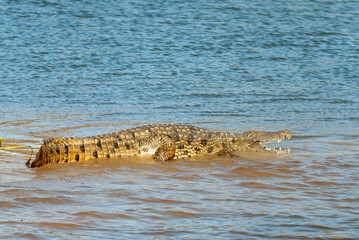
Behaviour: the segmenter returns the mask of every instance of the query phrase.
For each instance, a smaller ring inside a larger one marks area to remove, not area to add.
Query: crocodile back
[[[187,158],[201,154],[216,153],[225,147],[230,148],[232,143],[236,136],[236,134],[213,132],[206,129],[190,125],[172,124],[164,124],[162,125],[149,125],[137,127],[106,134],[80,138],[52,138],[44,139],[44,142],[36,156],[36,160],[32,162],[31,167],[38,167],[50,163],[63,163],[81,161],[85,161],[98,158],[116,158],[151,155],[156,152],[160,145],[167,144],[168,146],[162,149],[171,149],[175,154],[164,154],[166,160],[173,158],[177,159],[182,158]]]

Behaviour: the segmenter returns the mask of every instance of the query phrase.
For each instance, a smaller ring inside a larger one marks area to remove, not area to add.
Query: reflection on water
[[[292,149],[292,154],[279,156],[241,153],[235,159],[213,156],[160,163],[147,158],[103,160],[68,164],[49,165],[38,169],[27,169],[25,164],[31,152],[28,148],[0,150],[0,239],[296,239],[359,239],[359,201],[359,128],[358,67],[359,25],[357,1],[194,1],[63,1],[42,0],[38,1],[5,1],[0,6],[0,134],[5,140],[4,145],[24,145],[39,149],[43,138],[96,135],[145,124],[164,123],[188,123],[218,131],[241,132],[254,129],[268,131],[288,129],[294,133],[294,139],[280,143],[283,147]]]

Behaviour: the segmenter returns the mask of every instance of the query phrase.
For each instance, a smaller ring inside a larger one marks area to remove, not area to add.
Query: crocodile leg
[[[168,135],[162,134],[154,134],[148,137],[144,138],[143,138],[137,141],[140,156],[152,156],[154,160],[163,161],[170,160],[174,157],[176,149],[176,144],[174,140],[170,137]]]
[[[175,144],[169,143],[168,144],[164,144],[159,147],[153,156],[153,158],[154,160],[163,161],[171,160],[174,157],[175,153],[175,148],[176,150]]]

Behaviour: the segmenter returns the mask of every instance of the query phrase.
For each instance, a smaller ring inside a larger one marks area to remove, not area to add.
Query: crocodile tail
[[[157,160],[164,161],[172,159],[174,157],[176,149],[175,141],[165,134],[156,134],[145,137],[141,137],[136,140],[132,133],[126,135],[125,131],[120,134],[115,134],[101,135],[92,137],[80,138],[53,138],[45,139],[36,156],[36,158],[29,166],[33,168],[42,166],[46,164],[74,162],[100,158],[127,157],[142,155],[144,156],[149,155]]]
[[[56,139],[51,138],[47,139],[44,139],[42,145],[36,155],[36,159],[29,166],[33,168],[42,166],[46,164],[55,163],[59,163],[76,161],[80,161],[80,150],[79,139],[70,139],[72,138],[66,139],[58,138]]]
[[[44,139],[43,142],[44,142],[37,153],[36,158],[29,166],[33,168],[42,166],[46,164],[57,163],[62,163],[82,161],[86,161],[91,159],[102,158],[106,158],[117,157],[121,156],[121,152],[118,151],[120,142],[119,140],[112,136],[107,137],[109,138],[92,137],[82,138],[55,138]]]
[[[44,139],[43,142],[44,142],[41,146],[36,155],[36,159],[35,160],[31,162],[29,166],[32,168],[39,167],[44,165],[48,163],[49,163],[50,158],[49,157],[49,148],[48,143],[52,140],[50,139]]]
[[[36,159],[29,164],[31,165],[28,165],[32,168],[37,167],[43,166],[42,165],[46,164],[44,160],[43,147],[44,146],[41,146],[36,155]]]

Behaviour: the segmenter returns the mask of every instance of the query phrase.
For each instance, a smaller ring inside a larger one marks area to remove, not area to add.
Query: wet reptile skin
[[[189,158],[197,155],[216,154],[229,156],[234,151],[269,152],[280,153],[287,153],[287,151],[275,150],[268,150],[262,147],[258,144],[275,140],[279,140],[291,137],[291,133],[286,130],[278,132],[262,132],[252,131],[239,134],[231,133],[215,132],[202,128],[190,125],[170,124],[163,125],[151,125],[143,126],[106,134],[81,138],[51,138],[45,139],[43,144],[37,153],[36,158],[29,166],[36,167],[51,163],[63,163],[81,161],[85,161],[98,158],[118,158],[138,156],[151,156],[156,160],[163,161],[173,159],[180,159]]]

